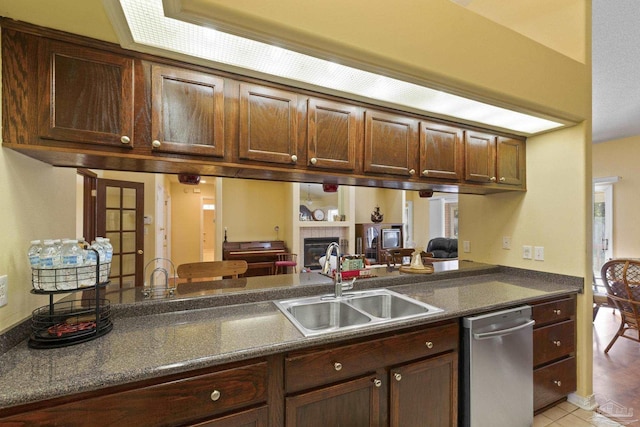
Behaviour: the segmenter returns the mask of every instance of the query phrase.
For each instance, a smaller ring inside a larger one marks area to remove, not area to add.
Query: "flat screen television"
[[[391,228],[387,229],[381,229],[381,241],[382,249],[391,249],[402,248],[401,234],[401,230],[397,228]]]

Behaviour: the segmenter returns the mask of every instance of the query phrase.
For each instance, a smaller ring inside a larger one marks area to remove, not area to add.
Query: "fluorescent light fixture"
[[[561,127],[565,124],[495,106],[393,78],[376,74],[253,40],[233,35],[164,16],[162,0],[119,0],[134,46],[125,46],[134,49],[138,46],[172,52],[268,75],[325,88],[371,100],[395,105],[450,118],[513,131],[521,134],[530,135]],[[118,23],[114,23],[116,29],[123,29]]]

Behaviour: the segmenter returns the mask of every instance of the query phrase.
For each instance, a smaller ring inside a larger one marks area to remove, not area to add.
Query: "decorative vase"
[[[380,207],[376,206],[374,210],[371,215],[371,221],[375,223],[379,223],[383,221],[383,215],[380,211]]]

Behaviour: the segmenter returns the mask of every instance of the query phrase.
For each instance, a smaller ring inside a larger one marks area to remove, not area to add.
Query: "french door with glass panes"
[[[613,184],[600,184],[594,185],[593,202],[594,202],[593,211],[593,268],[594,278],[599,285],[600,280],[600,269],[604,263],[613,257],[613,244],[612,240],[613,230]]]
[[[109,287],[126,288],[143,285],[144,241],[143,223],[144,217],[144,184],[133,182],[105,179],[98,179],[97,192],[97,235],[109,238],[114,250],[112,262]]]

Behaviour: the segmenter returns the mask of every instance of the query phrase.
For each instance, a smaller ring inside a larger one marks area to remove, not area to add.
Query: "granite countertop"
[[[571,294],[582,291],[582,278],[541,273],[469,263],[455,267],[450,274],[434,275],[398,275],[395,271],[381,273],[378,278],[356,281],[356,289],[391,287],[395,291],[443,309],[442,313],[427,318],[408,320],[305,338],[277,308],[271,300],[332,292],[331,280],[316,273],[293,275],[270,276],[262,281],[279,281],[280,287],[263,287],[252,297],[252,292],[239,293],[230,292],[223,298],[212,297],[217,293],[192,284],[170,299],[140,299],[135,295],[121,295],[121,302],[111,299],[114,312],[113,331],[93,341],[58,349],[37,350],[29,348],[26,339],[0,356],[0,409],[17,405],[225,363],[269,355],[319,344],[366,336],[396,329],[439,321],[502,308],[541,298]]]

